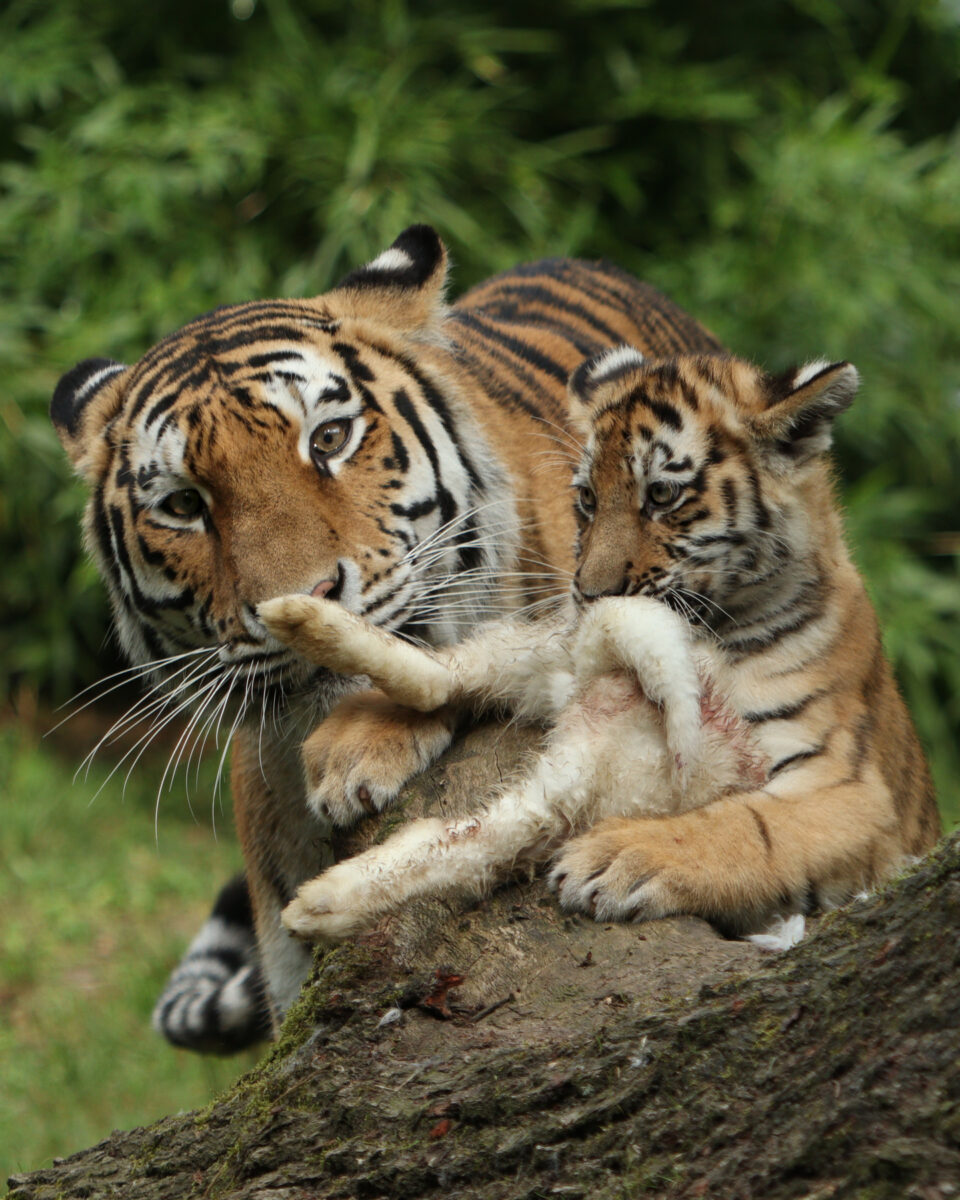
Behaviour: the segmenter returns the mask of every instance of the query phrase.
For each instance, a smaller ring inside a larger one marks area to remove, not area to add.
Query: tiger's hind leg
[[[205,1053],[232,1054],[271,1036],[271,1022],[258,958],[249,893],[244,875],[235,876],[223,887],[208,918],[171,975],[152,1015],[153,1028],[175,1046]]]

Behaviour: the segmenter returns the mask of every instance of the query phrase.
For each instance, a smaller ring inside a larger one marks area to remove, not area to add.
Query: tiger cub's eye
[[[596,494],[590,486],[584,485],[579,487],[578,492],[578,501],[580,509],[585,515],[589,516],[593,514],[596,508]]]
[[[679,488],[677,484],[664,481],[659,481],[651,484],[647,490],[647,497],[649,502],[656,506],[664,506],[676,498]]]
[[[310,451],[315,462],[320,462],[343,448],[349,439],[352,423],[351,419],[336,419],[321,424],[313,431],[310,441]]]
[[[168,494],[161,503],[160,508],[169,515],[182,519],[191,519],[199,515],[204,507],[204,502],[199,492],[194,489],[181,489]]]

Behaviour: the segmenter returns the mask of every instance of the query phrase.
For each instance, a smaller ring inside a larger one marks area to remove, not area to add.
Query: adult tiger
[[[482,284],[449,309],[444,302],[447,252],[433,229],[414,225],[378,257],[315,299],[262,301],[217,309],[168,336],[131,367],[100,358],[83,361],[60,380],[50,411],[68,456],[92,489],[85,519],[86,537],[108,587],[123,647],[134,662],[152,662],[172,701],[202,722],[228,710],[234,736],[232,788],[271,1020],[275,1024],[306,976],[310,955],[281,928],[279,914],[302,882],[328,863],[330,819],[352,820],[391,795],[390,781],[366,779],[361,744],[352,739],[349,705],[338,707],[332,752],[330,721],[319,739],[301,741],[351,686],[349,681],[309,667],[269,635],[254,613],[258,602],[291,591],[327,596],[376,623],[438,644],[461,637],[479,618],[514,610],[566,586],[574,540],[568,464],[544,438],[564,437],[567,376],[582,359],[623,341],[655,356],[721,350],[714,338],[663,296],[608,264],[556,259],[522,266]],[[157,1009],[159,1025],[172,1041],[201,1048],[236,1048],[257,1035],[264,1024],[257,975],[244,935],[244,890],[228,888]],[[397,781],[438,754],[450,740],[449,720],[441,713],[419,733],[416,762],[397,760]],[[408,718],[386,702],[363,720],[385,738]]]

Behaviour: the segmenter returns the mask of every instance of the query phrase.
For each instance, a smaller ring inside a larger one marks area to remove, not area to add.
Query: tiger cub
[[[618,347],[583,363],[570,380],[571,407],[585,444],[575,481],[580,530],[571,605],[558,622],[492,624],[459,646],[432,654],[411,647],[325,601],[295,595],[261,604],[259,614],[273,634],[313,662],[368,676],[395,699],[426,712],[448,703],[513,700],[525,713],[554,720],[546,747],[526,779],[467,821],[415,821],[384,843],[302,885],[282,917],[289,930],[307,939],[345,937],[413,897],[451,887],[482,888],[521,858],[555,856],[549,876],[563,907],[607,921],[696,914],[738,933],[761,927],[774,913],[834,906],[889,876],[906,857],[927,851],[939,834],[938,810],[922,750],[882,652],[876,619],[844,543],[827,454],[833,420],[854,398],[859,378],[851,364],[815,362],[775,378],[736,358],[688,356],[649,362],[629,347]]]

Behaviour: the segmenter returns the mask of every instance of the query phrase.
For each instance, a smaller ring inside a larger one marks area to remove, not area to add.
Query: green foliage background
[[[777,369],[814,354],[853,359],[864,375],[863,394],[839,432],[851,537],[880,609],[890,650],[932,756],[947,821],[960,818],[960,581],[957,569],[960,503],[960,170],[957,117],[960,13],[955,0],[749,0],[723,7],[710,0],[457,0],[302,0],[223,0],[138,7],[112,0],[11,0],[0,14],[0,548],[0,685],[61,699],[102,670],[107,619],[102,591],[77,543],[81,492],[71,481],[45,413],[58,374],[89,354],[133,360],[155,339],[207,307],[257,296],[316,292],[387,244],[411,220],[435,223],[453,249],[458,289],[519,260],[549,253],[604,255],[665,288],[741,353]]]

